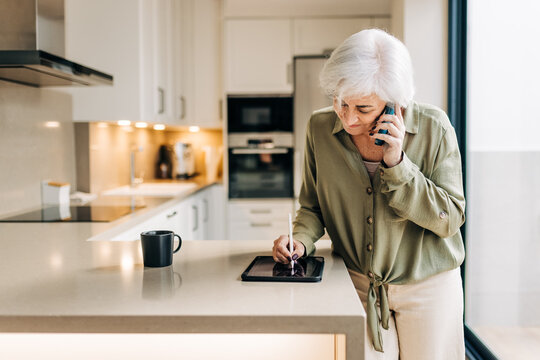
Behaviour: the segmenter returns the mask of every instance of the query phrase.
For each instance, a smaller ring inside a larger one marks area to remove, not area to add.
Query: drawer
[[[228,217],[230,221],[247,221],[262,222],[270,220],[275,221],[273,220],[288,222],[288,213],[292,213],[294,216],[294,204],[293,200],[267,200],[255,201],[249,200],[251,201],[230,201],[228,207]]]
[[[288,233],[288,221],[231,221],[229,224],[229,240],[266,240],[270,242],[274,240],[280,236]]]

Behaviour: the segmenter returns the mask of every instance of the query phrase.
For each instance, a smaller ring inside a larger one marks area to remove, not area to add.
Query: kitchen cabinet
[[[188,224],[184,231],[184,235],[187,239],[194,240],[204,240],[206,237],[206,228],[208,224],[208,209],[209,205],[206,190],[200,192],[193,195],[185,201],[187,205],[188,213],[187,211]]]
[[[286,199],[284,200],[239,200],[229,201],[228,206],[228,240],[273,240],[283,234],[288,234],[288,213],[294,214],[294,205],[293,200]]]
[[[188,211],[188,224],[184,231],[186,238],[196,240],[215,240],[224,238],[224,228],[225,226],[223,217],[224,211],[224,200],[225,194],[223,185],[213,185],[195,194],[186,200]]]
[[[224,208],[224,190],[222,185],[212,185],[181,200],[160,212],[142,221],[138,224],[115,236],[110,240],[117,241],[134,241],[140,239],[140,232],[151,230],[171,230],[180,235],[183,240],[203,240],[224,239],[224,222],[223,218]]]
[[[222,128],[222,111],[221,30],[221,0],[180,0],[175,2],[176,11],[181,19],[175,25],[175,35],[182,46],[176,46],[176,59],[175,64],[179,64],[179,69],[176,73],[177,100],[178,108],[175,119],[178,124],[188,126],[195,125],[206,128]]]
[[[175,124],[174,100],[176,91],[173,74],[175,70],[173,55],[180,43],[174,41],[173,26],[177,21],[173,5],[176,0],[147,0],[143,1],[121,0],[112,1],[104,0],[83,1],[79,0],[65,0],[66,57],[113,74],[115,85],[108,87],[76,88],[70,89],[73,99],[73,116],[75,121],[107,121],[124,120],[158,122],[169,124]]]
[[[116,241],[135,241],[140,239],[140,234],[145,231],[156,230],[170,230],[180,235],[183,239],[185,238],[184,231],[188,226],[188,220],[185,214],[187,214],[189,208],[186,201],[182,201],[145,220],[125,231],[113,237],[111,240]]]
[[[372,24],[372,19],[365,17],[360,17],[356,18],[328,18],[310,19],[306,18],[300,19],[294,19],[293,23],[294,33],[294,55],[307,55],[322,54],[326,51],[334,49],[348,37],[353,34],[364,29],[370,28]]]
[[[293,92],[292,69],[292,56],[322,54],[337,47],[349,36],[364,29],[375,27],[390,30],[390,17],[375,17],[359,16],[357,17],[335,17],[317,18],[297,17],[282,19],[229,18],[225,20],[225,89],[228,94],[289,94]]]
[[[247,94],[251,93],[266,94],[292,94],[292,68],[291,19],[226,19],[225,24],[225,89],[228,94]]]

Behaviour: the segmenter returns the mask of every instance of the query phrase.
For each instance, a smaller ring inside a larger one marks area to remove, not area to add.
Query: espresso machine
[[[195,175],[195,156],[192,144],[184,142],[176,142],[173,146],[173,178],[182,179],[190,178]]]

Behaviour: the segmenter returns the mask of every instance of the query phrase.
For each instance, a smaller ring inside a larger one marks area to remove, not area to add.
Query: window
[[[534,359],[540,352],[540,100],[540,48],[537,44],[540,37],[540,2],[525,0],[508,1],[500,0],[469,0],[468,6],[467,89],[467,205],[465,287],[465,320],[467,325],[499,359]]]

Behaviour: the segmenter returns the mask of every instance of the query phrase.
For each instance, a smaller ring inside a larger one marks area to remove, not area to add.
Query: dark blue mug
[[[141,233],[141,243],[143,255],[144,267],[161,267],[170,266],[172,263],[174,253],[178,252],[182,244],[182,240],[180,236],[172,231],[166,230],[154,230]],[[174,238],[177,237],[179,241],[177,248],[173,250]]]

